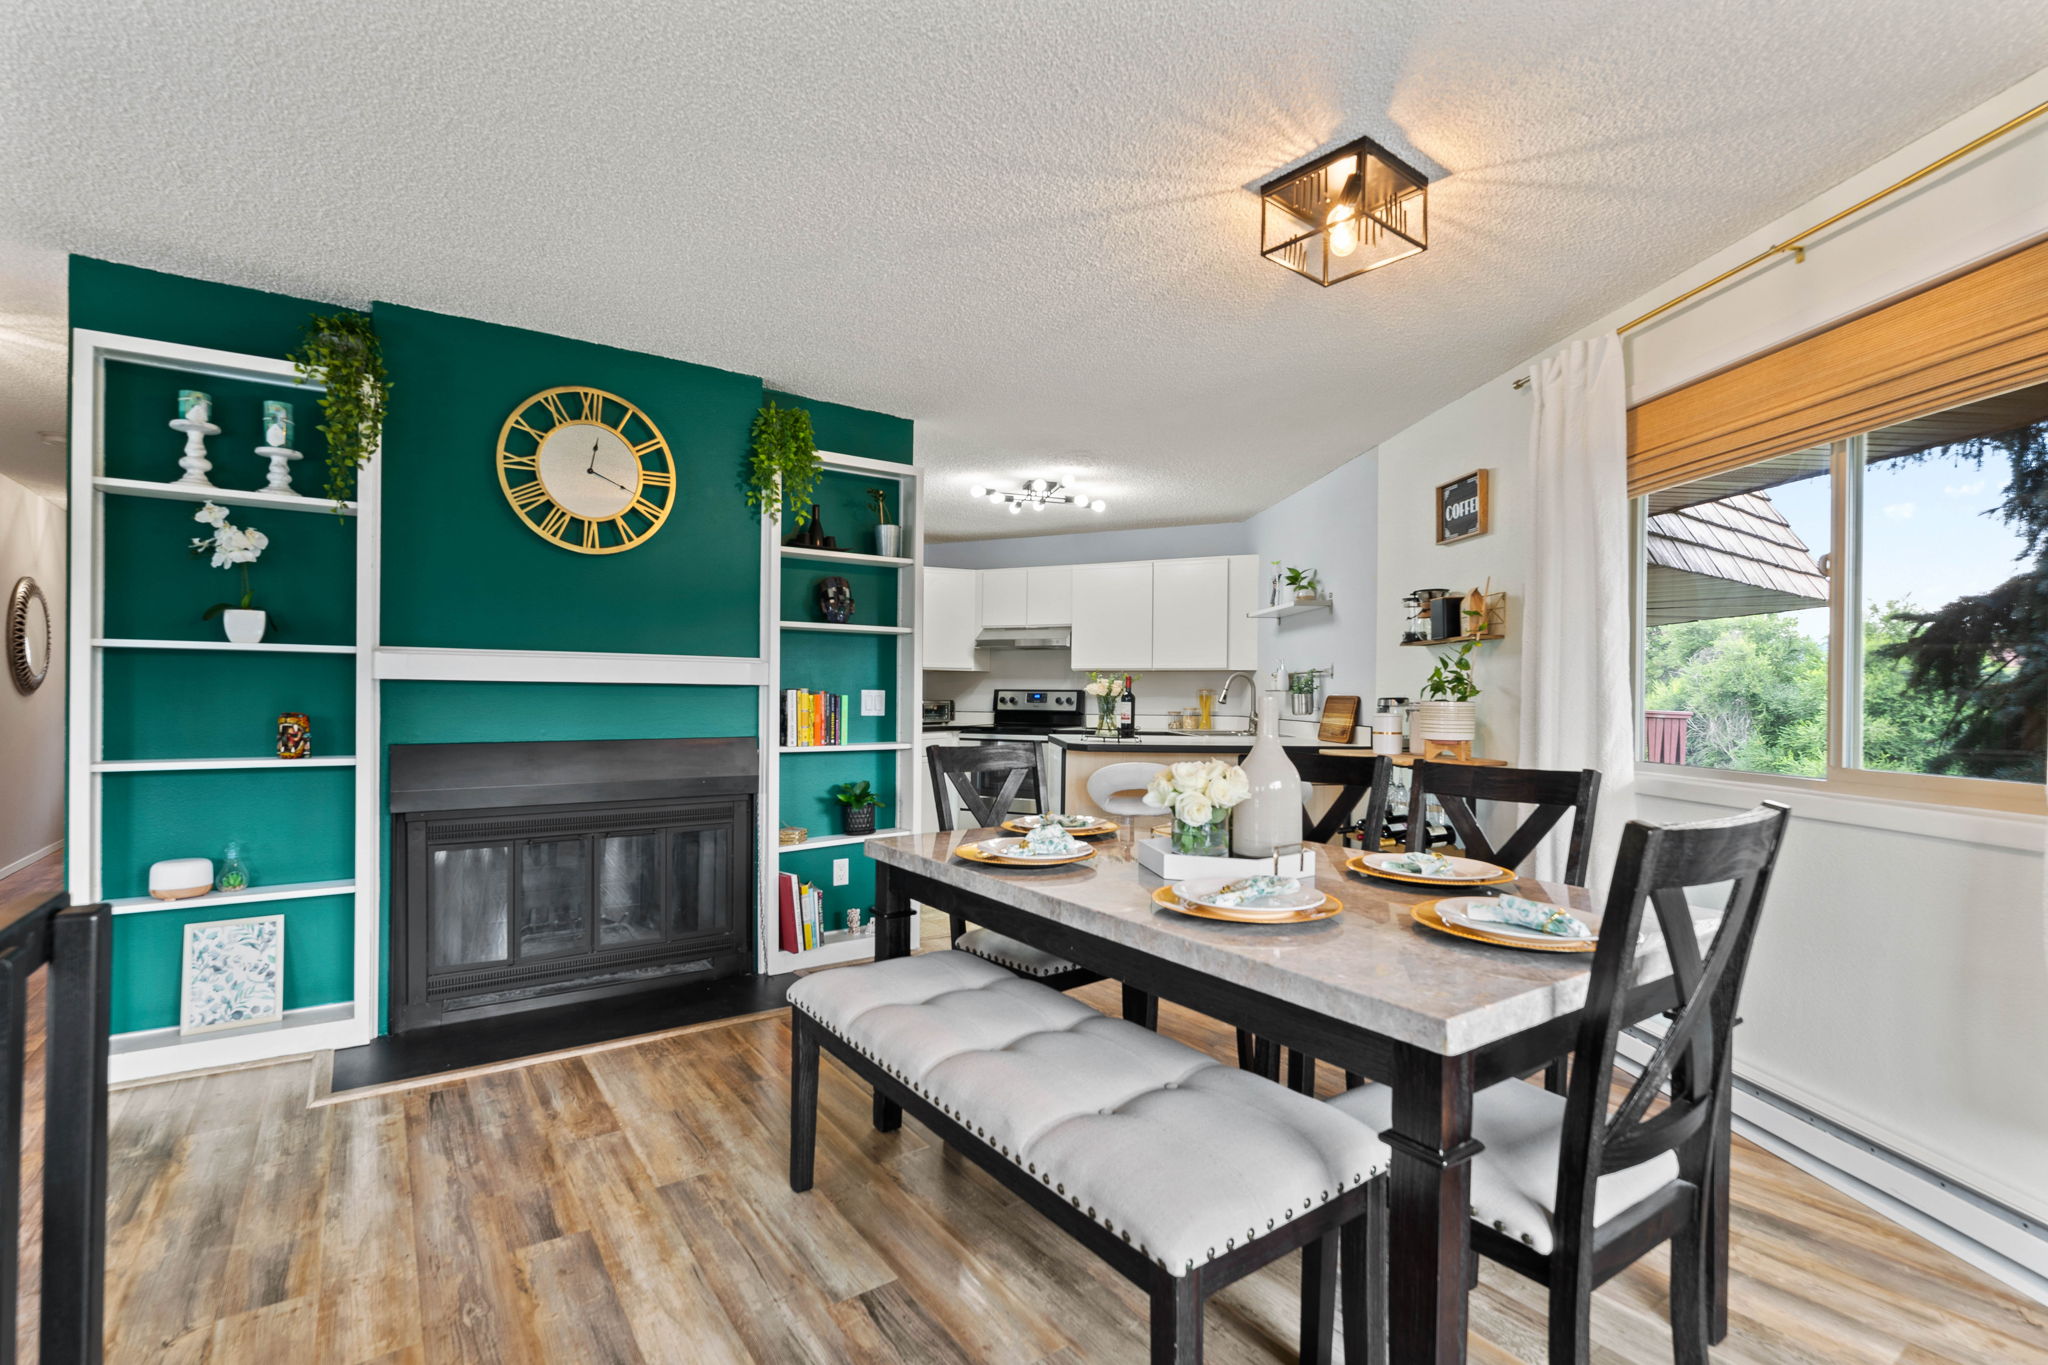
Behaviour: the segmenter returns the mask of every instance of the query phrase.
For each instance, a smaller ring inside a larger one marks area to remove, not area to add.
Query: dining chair
[[[1419,851],[1428,848],[1427,798],[1435,797],[1466,856],[1518,870],[1569,811],[1572,817],[1563,875],[1566,884],[1585,886],[1601,778],[1597,770],[1548,770],[1474,766],[1418,761],[1412,767],[1407,825],[1409,849]],[[1482,824],[1472,802],[1493,801],[1534,807],[1521,825],[1496,846]],[[1559,1058],[1545,1068],[1546,1086],[1555,1094],[1565,1093],[1567,1061]]]
[[[1008,817],[1027,779],[1037,774],[1038,745],[993,743],[970,746],[929,745],[926,752],[940,832],[953,832],[954,816],[947,788],[956,793],[977,828],[999,828]],[[1103,979],[1099,974],[1013,938],[982,927],[970,929],[962,915],[948,913],[949,945],[1063,992]],[[1156,1007],[1147,1000],[1126,1000],[1127,1009],[1149,1016]],[[1135,1020],[1152,1026],[1147,1017]]]
[[[1712,1239],[1726,1226],[1711,1205],[1732,1097],[1733,1032],[1745,970],[1790,813],[1785,805],[1769,802],[1740,816],[1660,827],[1632,820],[1624,831],[1593,959],[1586,1004],[1579,1019],[1569,1093],[1562,1097],[1517,1079],[1494,1085],[1473,1097],[1470,1230],[1474,1251],[1547,1286],[1549,1301],[1549,1359],[1552,1365],[1582,1365],[1589,1359],[1591,1291],[1667,1240],[1671,1245],[1670,1316],[1678,1365],[1706,1365],[1711,1331]],[[1675,1001],[1652,1054],[1617,1107],[1609,1109],[1618,1038],[1638,1014],[1636,960],[1645,920],[1652,913],[1667,956]],[[1340,1267],[1340,1291],[1347,1319],[1384,1293],[1386,1247],[1370,1245]],[[1379,1133],[1393,1126],[1390,1087],[1368,1084],[1327,1101]],[[1723,914],[1703,954],[1688,894],[1729,883]],[[1304,1322],[1328,1319],[1304,1308]]]

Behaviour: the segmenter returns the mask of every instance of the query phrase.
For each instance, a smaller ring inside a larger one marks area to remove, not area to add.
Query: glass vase
[[[1218,812],[1210,821],[1200,824],[1190,823],[1175,815],[1172,826],[1172,852],[1192,856],[1225,856],[1228,851],[1229,812]]]
[[[1115,737],[1119,729],[1116,713],[1116,698],[1108,696],[1098,698],[1098,716],[1096,724],[1096,732],[1098,736]]]

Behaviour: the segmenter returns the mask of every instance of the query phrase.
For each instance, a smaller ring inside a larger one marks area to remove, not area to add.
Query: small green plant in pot
[[[831,793],[841,805],[843,832],[848,835],[869,834],[875,832],[878,809],[887,803],[871,790],[871,782],[864,780],[837,785]]]
[[[756,414],[752,427],[752,444],[746,479],[746,498],[749,505],[771,520],[779,521],[785,506],[794,507],[796,526],[808,523],[812,496],[824,467],[816,449],[810,413],[801,407],[783,408],[770,398]]]
[[[1289,567],[1284,570],[1284,580],[1298,604],[1318,600],[1320,593],[1320,580],[1316,570]]]
[[[325,386],[318,401],[325,421],[318,427],[328,444],[324,494],[338,505],[354,496],[357,472],[379,450],[390,388],[381,355],[381,347],[368,313],[347,312],[309,318],[300,346],[289,357],[302,381]]]
[[[1418,704],[1415,714],[1416,735],[1424,740],[1469,742],[1476,737],[1476,707],[1473,701],[1481,692],[1473,678],[1470,657],[1476,642],[1468,641],[1451,654],[1440,656],[1434,669],[1422,688],[1422,696],[1427,699]]]

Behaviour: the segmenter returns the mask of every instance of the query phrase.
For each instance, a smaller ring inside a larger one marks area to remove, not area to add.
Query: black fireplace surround
[[[390,1026],[392,1033],[704,982],[750,969],[758,751],[752,738],[399,745],[389,747],[391,842]]]

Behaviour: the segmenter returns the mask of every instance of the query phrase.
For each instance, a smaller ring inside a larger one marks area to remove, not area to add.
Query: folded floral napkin
[[[1506,924],[1572,939],[1588,939],[1594,937],[1589,927],[1571,913],[1559,907],[1521,897],[1506,895],[1467,904],[1462,912],[1466,918],[1474,921]]]
[[[1260,902],[1272,897],[1290,895],[1299,888],[1299,878],[1259,874],[1228,883],[1217,892],[1204,898],[1207,904],[1226,907],[1256,906]]]
[[[1019,822],[1028,824],[1033,828],[1043,828],[1049,826],[1068,830],[1090,828],[1102,823],[1097,817],[1081,814],[1046,813],[1041,816],[1026,816]]]
[[[1057,824],[1043,823],[1030,830],[1023,840],[1023,850],[1027,855],[1045,857],[1070,855],[1079,852],[1085,847],[1063,828]]]
[[[1388,860],[1380,866],[1385,870],[1408,875],[1432,877],[1447,877],[1453,875],[1454,867],[1450,860],[1440,855],[1424,852],[1410,852]]]

